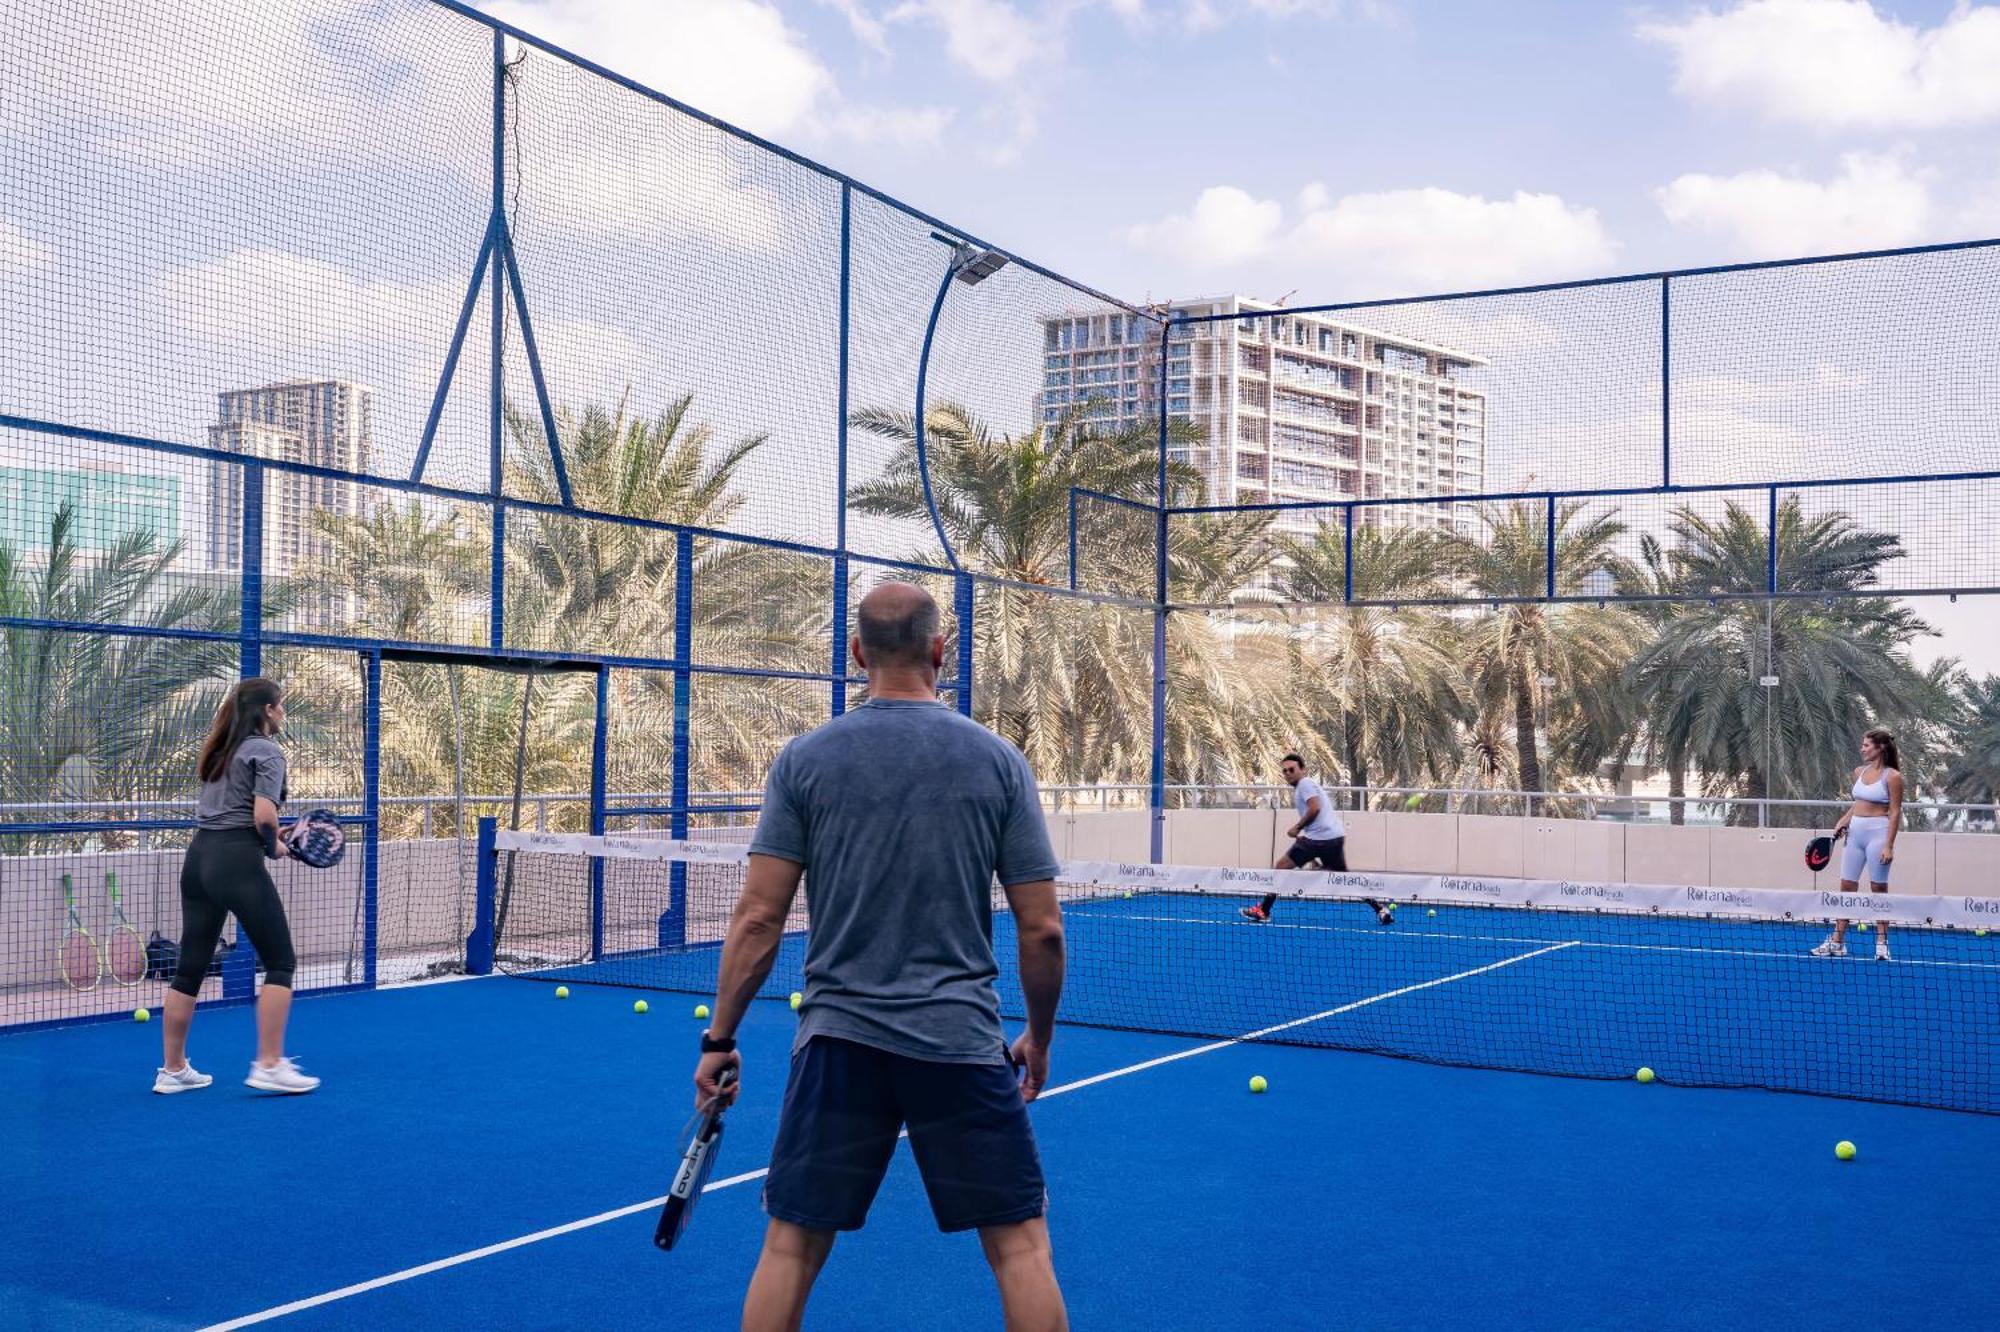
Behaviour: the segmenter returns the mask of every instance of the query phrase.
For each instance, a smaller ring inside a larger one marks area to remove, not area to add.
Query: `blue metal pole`
[[[363,790],[363,860],[362,869],[364,985],[372,988],[377,984],[379,891],[381,732],[380,722],[382,657],[379,649],[363,654],[364,679]]]
[[[250,461],[241,468],[242,508],[239,532],[241,548],[241,579],[239,591],[239,677],[252,678],[262,674],[262,572],[264,537],[264,470],[260,462]],[[223,999],[247,999],[255,994],[256,951],[247,933],[238,926],[237,945],[226,957],[222,966]]]
[[[262,573],[264,534],[265,471],[261,464],[253,461],[241,468],[242,506],[240,530],[242,576],[239,613],[240,671],[242,678],[253,678],[261,673],[262,608],[263,602]]]
[[[1556,597],[1557,570],[1557,500],[1554,494],[1546,496],[1545,527],[1545,598],[1551,600]]]
[[[497,504],[493,507],[491,520],[492,536],[489,577],[489,648],[498,652],[505,643],[505,561],[507,510],[506,506]]]
[[[962,567],[948,537],[935,500],[931,479],[926,444],[926,401],[928,366],[935,333],[956,269],[948,264],[939,285],[923,338],[916,384],[915,445],[922,489],[935,532],[941,544],[948,564],[956,572]]]
[[[681,533],[676,538],[674,638],[674,717],[670,786],[670,835],[677,840],[687,838],[689,826],[691,717],[693,589],[694,540],[691,534]],[[685,945],[687,883],[686,864],[676,861],[670,868],[669,905],[659,921],[658,938],[661,948],[680,949]]]
[[[1778,591],[1779,573],[1779,494],[1776,485],[1768,489],[1767,504],[1767,591],[1774,594]]]
[[[1660,283],[1661,325],[1662,429],[1662,485],[1670,487],[1672,483],[1671,451],[1672,447],[1671,418],[1671,277],[1662,277]]]
[[[494,923],[497,861],[496,844],[497,820],[489,816],[478,819],[477,827],[475,916],[473,928],[466,941],[466,972],[471,975],[491,974],[494,960]]]
[[[1354,555],[1355,505],[1350,503],[1345,506],[1344,513],[1345,520],[1343,538],[1344,547],[1343,568],[1343,602],[1351,603],[1354,598]]]
[[[848,478],[849,354],[850,348],[852,187],[843,181],[841,195],[836,441],[837,445],[836,534],[831,607],[831,715],[842,716],[847,706],[847,633],[850,571],[848,561]]]
[[[1076,487],[1071,487],[1068,492],[1068,555],[1067,560],[1068,586],[1073,592],[1077,587],[1078,545],[1077,527],[1078,513],[1078,491]]]
[[[505,279],[501,262],[491,264],[489,423],[489,493],[497,497],[502,491],[502,460]],[[492,61],[491,225],[496,231],[505,221],[505,166],[506,78],[504,34],[496,29],[493,34]]]
[[[608,752],[608,715],[610,703],[610,666],[599,666],[596,677],[596,696],[590,788],[589,831],[593,836],[602,836],[606,830],[606,783]],[[590,873],[591,958],[598,961],[603,955],[604,931],[604,879],[602,858],[592,857]]]
[[[506,274],[513,292],[524,348],[541,418],[559,497],[564,507],[575,507],[551,400],[546,384],[517,258],[505,219],[501,218],[497,224],[498,240]]]
[[[493,239],[497,217],[490,217],[440,375],[410,475],[410,481],[421,481],[462,352],[471,317],[475,311],[493,249]]]
[[[975,632],[975,580],[969,575],[961,573],[955,579],[954,600],[957,623],[957,710],[968,718],[973,715]]]
[[[1167,683],[1167,605],[1169,598],[1168,539],[1168,450],[1169,438],[1168,389],[1171,333],[1175,323],[1170,319],[1163,324],[1158,375],[1158,432],[1156,465],[1155,602],[1153,630],[1149,793],[1150,819],[1149,855],[1153,864],[1163,862],[1165,854],[1165,766]]]

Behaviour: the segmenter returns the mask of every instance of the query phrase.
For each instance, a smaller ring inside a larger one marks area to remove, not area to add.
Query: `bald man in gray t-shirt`
[[[1018,749],[937,701],[936,680],[945,655],[938,608],[928,593],[910,584],[887,582],[862,599],[851,651],[869,678],[869,702],[788,745],[770,770],[745,887],[725,939],[716,1004],[695,1077],[700,1101],[736,1095],[716,1087],[719,1074],[742,1064],[733,1039],[746,1007],[768,976],[802,877],[809,905],[803,998],[782,1117],[764,1192],[770,1224],[744,1307],[745,1329],[795,1327],[837,1231],[860,1228],[905,1125],[940,1229],[976,1229],[995,1273],[1009,1328],[1066,1328],[1044,1220],[1046,1190],[1025,1106],[1044,1086],[1065,955],[1053,878],[1057,871],[1032,773]],[[1004,890],[1017,937],[1029,1023],[1010,1050],[1004,1041],[996,996],[991,893],[996,880]]]

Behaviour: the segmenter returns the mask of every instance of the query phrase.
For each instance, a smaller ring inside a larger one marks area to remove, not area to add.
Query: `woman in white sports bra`
[[[1855,770],[1850,794],[1854,803],[1834,828],[1834,838],[1847,837],[1842,859],[1840,891],[1856,893],[1865,868],[1872,892],[1886,892],[1905,790],[1896,741],[1889,731],[1877,727],[1866,732],[1860,745],[1864,764]],[[1836,920],[1832,933],[1811,952],[1817,957],[1846,957],[1845,937],[1850,921]],[[1876,921],[1875,959],[1890,960],[1886,920]]]

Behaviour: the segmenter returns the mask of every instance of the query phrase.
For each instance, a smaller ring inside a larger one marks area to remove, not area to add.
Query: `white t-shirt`
[[[1319,813],[1302,827],[1299,836],[1308,840],[1323,841],[1344,837],[1344,825],[1320,785],[1311,777],[1302,777],[1294,789],[1294,805],[1300,821],[1306,820],[1309,801],[1317,797],[1319,803]]]

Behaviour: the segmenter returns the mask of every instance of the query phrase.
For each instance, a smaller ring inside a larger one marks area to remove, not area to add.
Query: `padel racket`
[[[723,1133],[723,1095],[735,1081],[736,1071],[731,1067],[722,1071],[717,1080],[719,1094],[691,1120],[687,1142],[656,1227],[654,1243],[660,1250],[671,1250],[685,1231],[697,1203],[715,1165]]]
[[[136,985],[146,977],[148,962],[145,942],[123,912],[116,872],[107,872],[105,878],[113,915],[113,924],[104,950],[106,963],[112,976],[120,985],[128,987]]]
[[[1805,849],[1804,858],[1807,869],[1816,874],[1823,870],[1831,863],[1834,844],[1834,838],[1830,836],[1819,836],[1810,840]]]
[[[72,876],[66,873],[61,877],[67,910],[68,926],[61,951],[61,963],[64,980],[73,990],[86,991],[94,989],[102,977],[101,959],[95,939],[84,926],[74,898]]]

